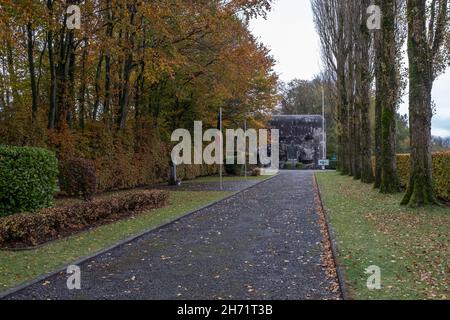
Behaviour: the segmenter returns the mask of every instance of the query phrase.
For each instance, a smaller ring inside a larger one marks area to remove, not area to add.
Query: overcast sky
[[[272,50],[272,54],[277,61],[276,71],[280,76],[281,80],[288,82],[296,78],[301,79],[311,79],[320,72],[320,47],[319,40],[314,28],[310,0],[277,0],[272,11],[269,15],[267,20],[260,19],[251,21],[251,30],[264,44]],[[433,98],[437,106],[436,114],[433,120],[433,134],[437,135],[450,137],[450,70],[447,73],[439,78],[435,83],[433,94]],[[399,111],[404,114],[408,112],[408,107],[406,102]]]

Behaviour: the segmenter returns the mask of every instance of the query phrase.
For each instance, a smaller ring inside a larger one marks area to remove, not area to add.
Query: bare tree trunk
[[[134,58],[133,54],[134,46],[134,40],[136,33],[133,29],[133,31],[127,31],[125,39],[128,44],[128,49],[127,47],[128,54],[124,64],[122,81],[121,86],[121,94],[119,102],[118,126],[120,130],[125,129],[127,120],[128,112],[128,108],[130,93],[130,77],[132,72],[134,68]],[[130,23],[130,27],[134,28],[135,24],[135,20],[137,12],[137,7],[135,3],[133,5],[129,5]]]
[[[72,75],[73,63],[74,37],[73,31],[67,31],[64,25],[60,33],[59,48],[59,58],[56,76],[58,85],[57,96],[57,110],[56,125],[57,129],[62,130],[67,125],[69,117],[70,107],[72,96],[70,85]]]
[[[145,61],[141,59],[140,64],[140,72],[135,84],[135,119],[137,120],[139,119],[141,115],[141,111],[143,103],[143,94],[145,82],[144,70],[145,68]]]
[[[111,89],[111,58],[110,53],[107,48],[107,52],[105,56],[105,85],[104,83],[105,89],[105,93],[103,106],[104,108],[104,120],[108,126],[111,125],[110,117],[111,107],[111,100],[112,96]],[[107,28],[106,34],[111,40],[113,36],[113,15],[112,2],[111,0],[107,0]]]
[[[38,108],[38,99],[39,99],[37,87],[34,58],[33,30],[31,22],[27,24],[27,40],[28,58],[28,62],[30,77],[32,96],[32,121],[34,122],[36,119]]]
[[[375,105],[375,183],[374,181],[375,188],[379,189],[381,187],[382,167],[382,106],[383,92],[386,90],[381,86],[383,86],[381,65],[381,37],[380,33],[375,33],[375,76],[376,82]]]
[[[80,79],[81,77],[81,82],[79,94],[79,124],[80,128],[84,131],[85,127],[86,111],[86,82],[82,80],[86,75],[86,61],[88,53],[88,44],[87,40],[83,41],[85,42],[83,50],[81,68]]]
[[[53,130],[56,126],[57,100],[57,86],[56,69],[54,53],[54,43],[53,45],[54,40],[53,31],[49,30],[47,33],[47,41],[49,62],[50,78],[50,96],[49,98],[50,104],[48,116],[48,128]],[[47,6],[49,13],[51,20],[53,16],[53,0],[47,0]]]
[[[121,86],[122,88],[119,103],[118,128],[122,130],[125,129],[127,120],[130,91],[130,77],[133,67],[133,57],[131,53],[125,61],[122,82]]]
[[[10,79],[9,84],[11,88],[12,96],[12,107],[20,105],[20,97],[17,88],[18,84],[17,81],[18,81],[15,67],[14,66],[14,57],[13,48],[10,42],[8,40],[6,44],[7,46],[7,61],[8,67],[9,81]]]
[[[102,67],[104,56],[103,51],[100,55],[99,60],[96,71],[95,84],[95,99],[93,107],[92,115],[92,119],[95,120],[97,119],[99,106],[100,102],[100,83]]]
[[[6,110],[8,106],[7,107],[7,102],[5,98],[7,94],[7,88],[4,78],[5,70],[3,61],[3,57],[0,57],[1,58],[1,62],[0,67],[1,65],[0,76],[0,110],[4,113]]]

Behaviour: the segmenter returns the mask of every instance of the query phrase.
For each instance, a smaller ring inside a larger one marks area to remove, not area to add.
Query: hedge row
[[[148,190],[120,196],[76,204],[71,206],[57,207],[42,210],[34,214],[26,214],[26,213],[0,218],[0,247],[6,248],[23,247],[35,246],[57,238],[65,236],[96,226],[120,219],[138,212],[164,207],[168,204],[169,194],[167,191],[154,190]]]
[[[437,195],[441,198],[447,200],[445,201],[450,201],[450,151],[446,152],[436,153],[433,156],[433,171],[435,182],[435,188]]]
[[[64,162],[60,167],[60,178],[59,178],[61,190],[70,196],[82,197],[88,201],[92,199],[96,193],[97,187],[97,180],[98,180],[95,166],[93,162],[89,160],[80,158],[74,158]]]
[[[90,123],[83,133],[54,133],[49,138],[49,147],[56,150],[61,167],[70,159],[78,158],[89,159],[94,163],[97,176],[97,192],[101,192],[128,189],[168,182],[170,170],[169,162],[173,144],[163,139],[167,134],[155,129],[143,128],[128,130],[112,135],[99,124]],[[178,178],[184,180],[192,179],[197,177],[210,175],[218,172],[218,166],[195,165],[179,166],[177,170]],[[143,130],[138,134],[140,138],[136,139],[136,130]]]
[[[432,158],[433,162],[433,173],[435,192],[438,197],[447,201],[450,201],[450,151],[434,153],[433,154]],[[398,155],[397,160],[398,170],[401,183],[403,187],[407,187],[409,182],[410,174],[410,158],[409,154],[401,154],[403,155]]]
[[[433,175],[435,186],[435,190],[438,197],[447,201],[450,201],[450,151],[445,152],[439,152],[433,154]],[[402,187],[406,188],[408,186],[410,175],[410,154],[398,154],[397,157],[397,165],[398,169],[399,177]]]
[[[53,195],[57,189],[58,163],[55,154],[45,149],[25,147],[20,147],[0,146],[0,216],[5,216],[19,212],[34,211],[50,206],[53,201]]]

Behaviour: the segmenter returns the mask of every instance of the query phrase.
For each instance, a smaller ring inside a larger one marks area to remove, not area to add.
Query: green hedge
[[[445,152],[433,153],[433,174],[435,190],[438,197],[447,201],[450,201],[450,151]],[[408,185],[410,176],[410,154],[398,154],[397,157],[397,165],[400,183],[405,189]],[[374,168],[375,170],[375,159],[373,159]]]
[[[51,205],[53,201],[53,195],[57,188],[58,166],[57,160],[55,154],[47,150],[38,148],[0,146],[0,216],[5,216],[21,212],[33,212]]]

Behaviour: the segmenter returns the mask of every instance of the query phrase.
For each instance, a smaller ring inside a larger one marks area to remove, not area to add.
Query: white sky
[[[254,35],[271,50],[272,54],[277,61],[276,72],[280,75],[280,79],[287,82],[296,78],[309,80],[320,72],[320,46],[318,37],[314,27],[313,18],[310,4],[310,0],[277,0],[273,7],[273,11],[269,13],[267,20],[261,19],[253,20],[250,27]],[[446,136],[450,137],[450,70],[446,74],[441,76],[435,83],[433,94],[433,98],[436,104],[436,114],[433,120],[433,126],[432,130],[434,135]],[[401,106],[400,111],[403,114],[408,113],[408,107],[407,102]]]

